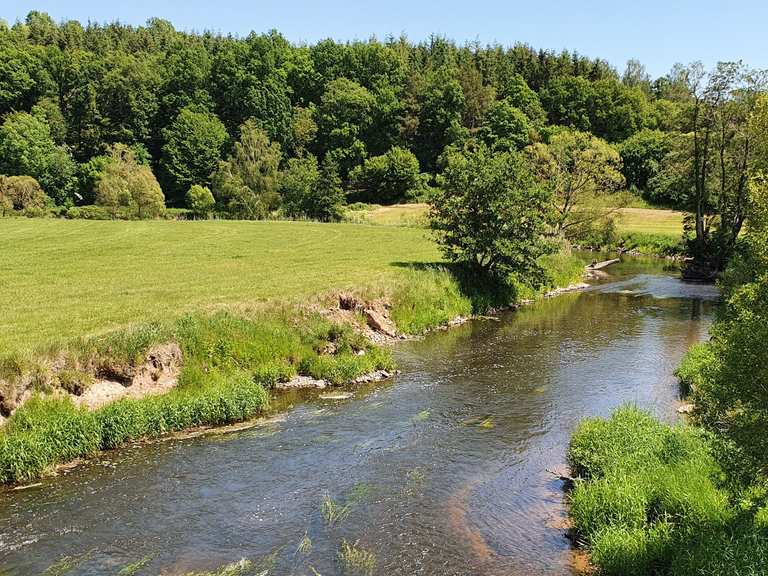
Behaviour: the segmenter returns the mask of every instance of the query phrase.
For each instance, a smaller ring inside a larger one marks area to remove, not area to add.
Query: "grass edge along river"
[[[323,242],[341,241],[348,249],[340,267],[361,280],[355,288],[362,303],[377,305],[402,334],[416,334],[497,305],[508,305],[580,279],[584,262],[566,252],[545,257],[542,264],[548,275],[547,285],[536,291],[520,283],[503,292],[461,281],[438,261],[436,250],[422,231],[346,224],[207,222],[199,223],[133,222],[33,222],[15,220],[5,229],[10,247],[6,254],[3,302],[23,308],[35,299],[35,286],[50,297],[60,287],[72,295],[70,314],[62,297],[63,313],[51,299],[38,312],[38,328],[44,333],[43,316],[78,325],[78,312],[89,319],[104,312],[97,304],[105,292],[87,292],[92,283],[101,281],[116,308],[132,298],[132,289],[148,296],[161,279],[184,273],[174,286],[205,276],[206,260],[225,260],[227,249],[235,264],[224,278],[221,269],[206,273],[214,289],[236,279],[238,272],[261,264],[263,274],[288,280],[291,285],[271,289],[289,296],[215,306],[146,320],[91,335],[34,345],[4,354],[0,368],[3,410],[12,414],[0,433],[0,482],[26,482],[53,471],[55,466],[133,441],[206,425],[224,425],[252,418],[268,407],[270,388],[299,374],[339,385],[371,372],[393,368],[390,352],[365,337],[358,328],[365,323],[359,310],[351,310],[351,322],[339,322],[326,314],[342,286],[327,284],[323,293],[289,295],[298,282],[308,279],[304,290],[317,290],[317,283],[337,275],[323,276],[321,271],[340,266],[324,255]],[[124,398],[90,411],[72,402],[100,378],[129,386],[139,379],[159,380],[166,376],[161,351],[172,344],[184,361],[169,392],[138,398]],[[160,269],[161,275],[134,274],[138,266],[151,267],[160,260],[177,263],[177,269]],[[113,259],[116,251],[122,254],[120,271],[104,269],[103,258]],[[157,244],[157,236],[168,232],[187,236]],[[261,263],[247,261],[246,251],[264,259]],[[307,261],[314,262],[314,269],[298,274]],[[248,290],[248,278],[240,279],[239,290]]]

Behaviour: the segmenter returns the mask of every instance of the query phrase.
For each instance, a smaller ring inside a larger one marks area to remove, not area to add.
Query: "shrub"
[[[50,200],[36,180],[30,176],[6,176],[0,175],[0,215],[7,215],[13,210],[30,215],[38,215],[45,212],[46,207]]]
[[[700,343],[691,347],[683,358],[675,373],[680,382],[681,388],[684,394],[687,395],[696,390],[701,390],[706,380],[706,376],[716,359],[712,352],[711,346],[706,343]]]
[[[89,205],[78,207],[79,217],[88,220],[112,220],[115,216],[114,212],[103,206]]]
[[[138,218],[153,218],[159,216],[165,209],[164,196],[156,179],[149,167],[139,164],[133,151],[124,145],[114,145],[111,151],[110,158],[96,186],[96,204],[108,208],[114,216],[122,214]]]
[[[360,201],[384,204],[390,204],[400,202],[417,197],[423,187],[423,180],[420,174],[419,162],[414,154],[405,148],[393,147],[383,155],[366,159],[364,163],[354,168],[348,175],[356,196]]]
[[[198,185],[193,185],[187,192],[185,198],[187,206],[192,213],[197,218],[208,218],[214,209],[215,204],[215,200],[209,188]]]

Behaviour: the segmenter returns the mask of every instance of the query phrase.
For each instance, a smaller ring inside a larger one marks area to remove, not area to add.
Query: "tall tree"
[[[71,203],[75,185],[75,164],[65,147],[56,145],[51,135],[49,126],[45,120],[24,112],[16,112],[7,115],[0,128],[0,173],[11,175],[28,175],[36,179],[47,193],[59,204]]]
[[[625,182],[621,170],[621,160],[617,151],[607,143],[587,133],[571,130],[561,130],[553,135],[547,144],[537,143],[528,148],[528,154],[534,164],[536,173],[551,194],[554,231],[567,237],[578,227],[608,215],[604,210],[587,210],[589,203],[597,196],[610,194],[623,186]]]
[[[430,216],[431,226],[444,253],[451,260],[468,266],[482,273],[504,279],[516,274],[529,278],[542,278],[538,259],[550,249],[543,237],[546,230],[546,215],[550,198],[546,188],[539,184],[522,154],[513,152],[492,154],[482,145],[473,150],[451,150],[447,156],[445,169],[440,178],[440,188],[431,203]]]
[[[163,131],[164,143],[162,150],[161,169],[162,180],[172,202],[176,204],[181,203],[187,190],[194,184],[208,186],[212,175],[217,166],[228,137],[227,131],[223,124],[214,114],[191,107],[183,109],[170,125]]]
[[[263,219],[279,206],[278,179],[278,169],[281,157],[280,145],[270,141],[267,135],[256,120],[248,120],[240,127],[240,138],[236,143],[233,152],[227,160],[220,162],[212,180],[212,190],[219,208],[231,217],[246,219]]]

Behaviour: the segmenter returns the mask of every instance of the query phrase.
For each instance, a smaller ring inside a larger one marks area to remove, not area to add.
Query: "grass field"
[[[300,222],[201,221],[197,222],[154,221],[80,221],[28,219],[0,219],[0,354],[113,329],[132,322],[157,319],[222,304],[261,302],[265,300],[298,298],[343,287],[361,285],[404,270],[396,264],[440,261],[439,251],[423,229],[347,224],[323,224]]]
[[[683,219],[684,213],[676,211],[650,208],[622,208],[619,212],[617,227],[619,233],[657,234],[671,236],[680,237],[683,230]],[[355,219],[381,225],[396,226],[417,226],[424,225],[426,221],[427,204],[402,204],[398,205],[375,207],[368,211],[353,212]]]

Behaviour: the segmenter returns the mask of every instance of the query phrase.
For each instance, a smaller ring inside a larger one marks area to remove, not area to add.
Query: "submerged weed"
[[[126,565],[118,572],[117,576],[134,576],[140,569],[144,567],[152,560],[153,556],[150,554],[132,563]]]
[[[79,554],[71,556],[68,555],[63,557],[46,569],[40,576],[62,576],[70,572],[88,560],[93,554],[93,549]]]
[[[305,555],[309,553],[312,549],[313,544],[306,531],[303,537],[297,546],[296,553]]]
[[[344,505],[336,503],[327,493],[323,498],[321,504],[321,511],[328,525],[333,526],[345,520],[351,511],[351,505],[348,503]]]
[[[420,412],[411,418],[412,422],[416,423],[418,422],[422,422],[428,420],[430,416],[430,411],[425,409],[425,410],[420,411]]]
[[[376,556],[371,552],[366,550],[358,545],[358,541],[352,544],[346,540],[342,540],[339,553],[339,561],[342,567],[344,574],[362,576],[368,576],[372,575],[376,565]]]
[[[250,576],[254,567],[251,561],[244,558],[238,561],[210,571],[202,572],[191,572],[186,574],[185,576]]]

